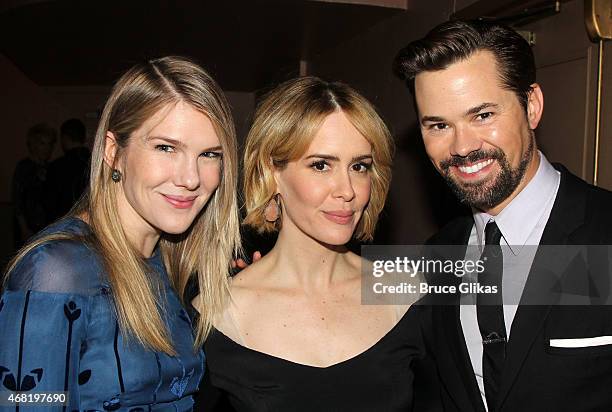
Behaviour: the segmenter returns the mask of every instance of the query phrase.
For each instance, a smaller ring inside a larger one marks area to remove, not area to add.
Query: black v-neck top
[[[237,412],[266,411],[378,411],[411,411],[413,396],[412,388],[413,382],[412,363],[423,356],[421,336],[416,311],[411,308],[389,332],[370,348],[352,358],[327,367],[317,367],[300,364],[244,347],[215,329],[208,338],[205,347],[207,358],[207,372],[210,384],[226,394],[231,404]]]

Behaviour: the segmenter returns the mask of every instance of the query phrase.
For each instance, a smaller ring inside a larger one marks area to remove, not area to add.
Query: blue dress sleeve
[[[68,400],[68,411],[79,410],[79,383],[89,378],[79,373],[80,356],[87,350],[86,341],[88,320],[91,297],[89,291],[92,276],[82,272],[82,249],[84,245],[71,241],[53,241],[37,247],[26,255],[10,274],[6,289],[0,297],[0,391],[6,400],[7,391],[19,391],[24,393],[39,394],[53,392],[66,392]],[[19,410],[41,411],[41,405],[22,403]],[[62,410],[63,406],[44,405],[44,410]]]

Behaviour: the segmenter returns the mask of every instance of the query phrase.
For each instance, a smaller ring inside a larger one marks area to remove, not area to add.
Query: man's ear
[[[118,146],[116,139],[113,133],[109,131],[107,131],[105,139],[104,160],[107,165],[112,169],[116,168],[115,167],[115,163]]]
[[[535,130],[539,123],[542,116],[544,104],[543,94],[540,87],[537,83],[531,84],[531,90],[528,94],[527,109],[527,117],[529,124],[530,129]]]

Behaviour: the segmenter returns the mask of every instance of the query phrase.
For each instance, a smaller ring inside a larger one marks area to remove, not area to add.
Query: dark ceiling
[[[274,82],[297,74],[300,59],[308,59],[323,51],[336,46],[374,25],[404,11],[400,9],[299,0],[157,1],[116,1],[57,0],[32,2],[28,5],[4,9],[0,14],[0,51],[38,85],[106,85],[111,83],[128,67],[139,60],[171,54],[190,56],[207,68],[225,90],[254,91],[266,87]]]

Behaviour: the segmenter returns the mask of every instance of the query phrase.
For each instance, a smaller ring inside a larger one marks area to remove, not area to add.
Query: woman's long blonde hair
[[[188,230],[180,235],[161,235],[160,250],[171,281],[178,294],[182,297],[190,277],[197,274],[199,287],[198,306],[201,315],[196,327],[196,346],[201,345],[211,328],[213,316],[225,305],[228,294],[228,278],[232,258],[240,252],[239,222],[236,191],[237,177],[237,146],[234,126],[229,106],[221,89],[203,69],[189,60],[179,57],[165,57],[134,66],[122,76],[113,88],[104,108],[96,134],[92,152],[89,191],[68,215],[76,216],[86,212],[94,237],[94,244],[103,259],[112,291],[121,330],[152,350],[175,354],[171,338],[156,301],[156,286],[148,276],[144,259],[129,241],[123,229],[117,210],[118,186],[111,179],[112,170],[104,161],[105,140],[108,132],[112,132],[118,144],[117,160],[128,143],[133,132],[156,113],[169,105],[184,102],[209,117],[219,138],[223,152],[222,176],[219,186]],[[60,233],[42,237],[25,246],[9,264],[7,277],[20,259],[36,246],[54,239],[65,239],[71,236]]]

